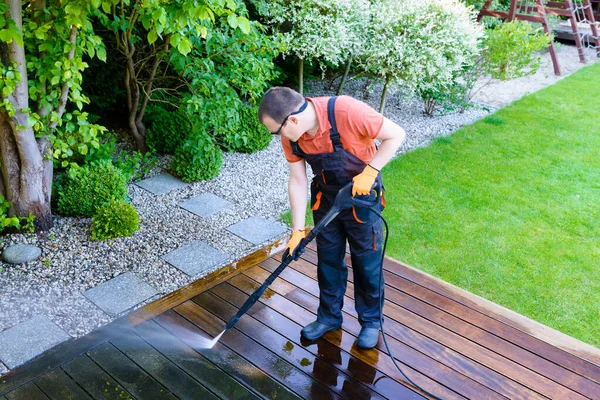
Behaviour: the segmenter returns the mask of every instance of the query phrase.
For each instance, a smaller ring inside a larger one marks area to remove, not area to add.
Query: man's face
[[[284,139],[290,140],[295,142],[304,132],[299,126],[299,121],[300,115],[294,115],[286,118],[283,123],[279,123],[274,120],[269,116],[264,117],[263,123],[269,131],[273,134],[277,133],[277,135]]]

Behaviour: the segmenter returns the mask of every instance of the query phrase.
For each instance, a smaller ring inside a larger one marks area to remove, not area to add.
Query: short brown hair
[[[282,123],[287,116],[295,111],[304,104],[305,98],[299,93],[287,87],[273,87],[266,92],[261,101],[258,111],[258,118],[261,123],[264,122],[265,116],[268,116],[278,123]]]

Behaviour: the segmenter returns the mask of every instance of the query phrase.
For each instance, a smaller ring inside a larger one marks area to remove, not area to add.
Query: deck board
[[[282,255],[248,258],[242,268],[231,268],[231,274],[218,273],[213,281],[197,282],[134,313],[109,329],[105,328],[79,340],[58,347],[0,380],[0,400],[81,398],[182,399],[411,399],[429,398],[395,368],[395,360],[412,381],[443,399],[600,399],[600,351],[556,332],[460,290],[394,260],[386,259],[384,269],[386,299],[384,305],[385,331],[394,359],[388,353],[382,340],[370,351],[355,346],[360,325],[355,312],[353,271],[348,257],[349,275],[343,310],[344,320],[342,329],[327,333],[318,341],[307,341],[300,336],[301,327],[315,320],[319,301],[316,248],[311,244],[299,260],[290,265],[232,330],[225,333],[211,350],[202,345],[221,332],[226,322],[252,293],[279,264]]]

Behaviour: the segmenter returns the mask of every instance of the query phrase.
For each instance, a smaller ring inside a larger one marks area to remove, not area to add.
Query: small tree
[[[121,54],[125,71],[125,83],[128,112],[128,124],[135,139],[138,149],[145,152],[147,148],[145,139],[147,132],[142,120],[153,91],[166,90],[170,87],[165,84],[166,80],[179,80],[179,76],[167,76],[168,69],[165,65],[174,54],[188,56],[199,43],[194,43],[196,38],[205,39],[210,37],[216,18],[225,17],[230,25],[246,33],[250,32],[250,23],[246,16],[236,14],[236,10],[240,4],[234,0],[189,0],[185,1],[169,0],[102,0],[102,13],[98,13],[99,20],[114,33],[117,49]],[[185,87],[187,83],[179,81],[180,87]]]
[[[386,0],[374,2],[371,7],[372,21],[370,25],[368,44],[365,48],[360,63],[367,72],[385,80],[379,111],[383,113],[388,87],[392,83],[398,83],[420,95],[433,91],[445,90],[451,86],[460,71],[475,60],[478,53],[478,43],[484,31],[475,21],[475,15],[472,8],[468,8],[458,0],[405,0],[399,1]]]
[[[493,29],[486,30],[485,37],[481,43],[481,51],[475,63],[464,70],[463,74],[457,84],[457,92],[460,96],[454,100],[460,108],[460,112],[464,111],[476,93],[494,81],[504,81],[518,78],[534,74],[540,67],[541,57],[535,53],[549,48],[552,38],[545,34],[542,28],[536,28],[530,23],[523,21],[511,21]]]
[[[69,101],[80,110],[88,100],[81,93],[81,71],[88,66],[82,59],[84,55],[103,58],[105,54],[101,41],[94,33],[87,16],[100,5],[100,0],[64,0],[59,2],[8,0],[0,0],[0,160],[1,168],[0,193],[11,205],[10,215],[25,217],[31,214],[35,216],[36,230],[47,230],[53,225],[50,205],[53,171],[51,135],[69,114],[65,113]],[[69,124],[87,124],[86,118],[77,118]]]
[[[334,66],[338,66],[349,58],[352,53],[361,45],[360,29],[365,26],[366,18],[368,18],[368,2],[364,0],[339,0],[335,1],[323,0],[278,0],[272,1],[254,1],[259,14],[270,24],[283,34],[284,55],[292,55],[297,57],[299,61],[299,92],[303,94],[303,70],[305,60],[312,61],[319,59]]]

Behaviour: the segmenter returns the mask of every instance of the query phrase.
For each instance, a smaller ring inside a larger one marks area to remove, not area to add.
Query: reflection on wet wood
[[[394,359],[412,381],[443,399],[600,399],[600,353],[570,338],[565,346],[557,344],[561,336],[454,287],[393,260],[386,259],[383,270],[386,284],[384,309],[386,338],[395,359],[390,357],[381,337],[375,349],[366,350],[356,347],[356,340],[361,327],[357,318],[354,301],[354,273],[348,256],[349,275],[343,310],[344,321],[341,329],[327,333],[317,341],[307,341],[300,336],[301,327],[315,320],[319,301],[316,248],[311,243],[301,258],[286,269],[245,316],[210,349],[206,344],[223,331],[226,322],[280,263],[281,254],[271,255],[275,248],[266,248],[245,259],[137,311],[112,326],[57,349],[14,372],[0,383],[0,399],[124,398],[243,399],[423,399],[429,397],[406,379],[393,364]]]

